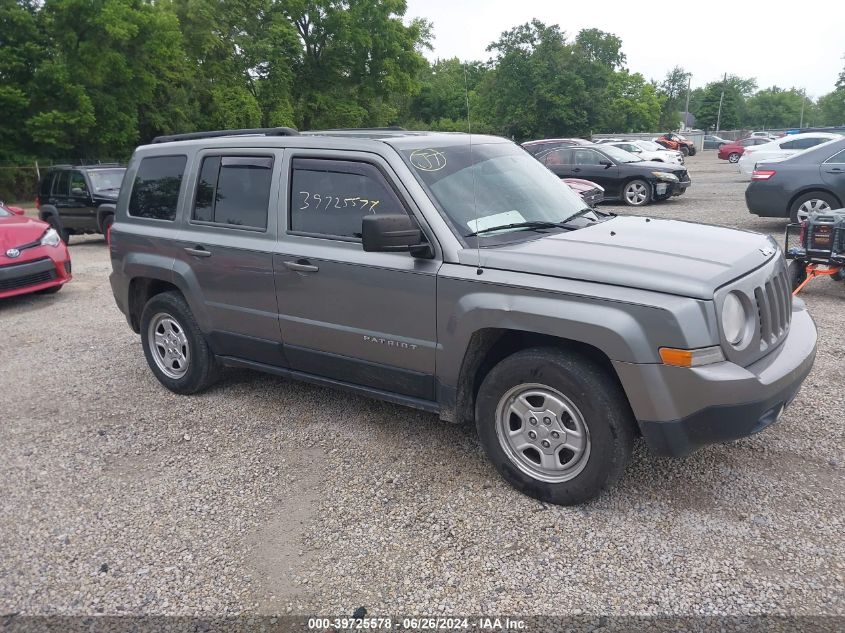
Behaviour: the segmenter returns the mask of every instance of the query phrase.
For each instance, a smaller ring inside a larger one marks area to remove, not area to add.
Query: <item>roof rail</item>
[[[292,136],[299,135],[299,132],[295,129],[287,127],[274,127],[272,128],[253,128],[222,130],[207,131],[157,136],[152,141],[153,144],[164,143],[187,140],[234,136],[260,135],[267,136]]]
[[[407,131],[406,128],[399,126],[388,126],[384,127],[375,127],[353,128],[334,128],[318,130],[310,130],[308,131],[316,133],[335,132],[369,132],[392,131]]]

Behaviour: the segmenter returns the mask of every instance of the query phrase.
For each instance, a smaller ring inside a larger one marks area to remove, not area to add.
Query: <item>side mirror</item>
[[[86,193],[84,189],[77,187],[75,187],[71,189],[71,194],[75,196],[82,196],[86,195]]]
[[[610,168],[613,164],[611,161],[607,160],[601,160],[599,163],[599,164],[604,166],[606,170],[607,169]]]
[[[406,214],[385,214],[381,215],[365,215],[362,220],[362,243],[364,252],[399,252],[410,251],[412,255],[419,257],[431,257],[431,251],[429,245],[423,242],[422,232],[414,220]]]

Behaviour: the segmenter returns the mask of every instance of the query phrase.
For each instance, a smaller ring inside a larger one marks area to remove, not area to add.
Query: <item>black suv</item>
[[[36,205],[39,210],[39,217],[50,224],[66,243],[72,234],[82,234],[101,233],[109,239],[109,232],[114,216],[114,206],[117,199],[126,167],[116,164],[99,164],[88,166],[55,166],[45,173],[39,184]]]

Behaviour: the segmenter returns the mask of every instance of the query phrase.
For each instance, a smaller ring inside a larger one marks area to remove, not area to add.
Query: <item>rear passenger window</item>
[[[187,159],[184,155],[143,158],[135,177],[129,202],[128,213],[133,216],[153,219],[174,221],[176,215],[179,193]]]
[[[350,238],[361,238],[363,216],[369,214],[406,213],[402,204],[381,173],[375,166],[365,163],[350,161],[297,158],[292,161],[290,208],[290,228],[292,232]]]
[[[193,220],[241,227],[266,229],[272,176],[273,157],[225,156],[206,156],[202,162],[194,207]]]

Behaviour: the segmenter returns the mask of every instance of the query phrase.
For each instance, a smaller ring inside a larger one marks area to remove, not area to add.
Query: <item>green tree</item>
[[[794,88],[786,90],[775,86],[759,91],[749,98],[747,102],[747,111],[744,126],[763,129],[770,129],[798,127],[801,119],[802,102],[804,103],[805,115],[805,122],[809,120],[811,114],[807,99],[802,92]]]
[[[746,100],[756,90],[756,81],[752,78],[743,78],[729,74],[725,80],[708,83],[703,90],[700,104],[694,113],[697,119],[697,125],[704,129],[714,129],[718,122],[721,129],[734,129],[741,126],[746,116]],[[721,99],[721,117],[719,117],[720,106]]]
[[[677,129],[679,124],[682,120],[682,115],[685,105],[689,79],[691,74],[687,72],[679,65],[668,72],[663,81],[659,84],[658,93],[663,97],[663,101],[660,112],[658,127],[662,129],[673,130]],[[691,104],[690,111],[694,111]]]

